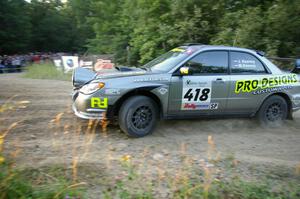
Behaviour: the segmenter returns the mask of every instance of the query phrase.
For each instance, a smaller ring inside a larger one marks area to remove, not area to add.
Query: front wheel
[[[121,130],[125,132],[128,135],[132,137],[142,137],[152,133],[157,123],[158,117],[158,109],[156,104],[151,98],[144,96],[133,96],[125,101],[120,110],[118,119]]]
[[[275,126],[282,123],[282,121],[287,119],[288,113],[288,105],[285,99],[280,96],[275,95],[270,97],[263,103],[257,115],[259,120],[262,124],[271,126]]]

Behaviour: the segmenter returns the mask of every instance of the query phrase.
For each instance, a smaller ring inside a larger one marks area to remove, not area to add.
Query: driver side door
[[[230,85],[229,70],[228,51],[222,50],[216,50],[214,51],[208,51],[202,52],[192,58],[183,65],[189,68],[189,73],[186,75],[177,75],[180,73],[176,72],[172,75],[169,96],[168,115],[185,116],[210,115],[215,115],[224,113],[226,110]]]

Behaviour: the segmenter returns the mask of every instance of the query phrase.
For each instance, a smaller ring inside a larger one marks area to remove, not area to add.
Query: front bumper
[[[106,110],[102,109],[88,109],[86,110],[90,112],[88,112],[80,111],[76,109],[76,107],[75,103],[73,103],[72,108],[76,116],[83,119],[98,119],[103,120],[101,119],[106,119]]]
[[[73,102],[72,108],[76,116],[83,119],[106,119],[107,109],[95,108],[90,107],[90,100],[92,96],[82,94],[77,91],[75,91],[72,96]]]

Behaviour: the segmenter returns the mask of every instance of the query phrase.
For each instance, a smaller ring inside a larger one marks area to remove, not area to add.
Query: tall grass
[[[94,183],[94,179],[88,178],[85,184],[82,180],[87,175],[95,175],[79,166],[90,157],[87,157],[93,149],[93,141],[100,138],[110,143],[109,132],[107,128],[107,121],[91,120],[85,123],[67,120],[68,112],[63,110],[50,120],[48,125],[53,148],[60,153],[60,157],[65,161],[63,165],[59,164],[54,168],[37,169],[18,171],[14,166],[13,162],[7,160],[2,151],[5,137],[20,123],[16,122],[0,132],[0,199],[5,198],[59,198],[78,199],[86,198],[82,187],[88,187],[93,184],[101,191],[97,198],[112,199],[116,198],[125,199],[151,199],[157,198],[162,199],[166,198],[175,199],[274,199],[300,199],[300,190],[299,181],[286,183],[278,183],[271,180],[262,180],[258,182],[242,180],[235,169],[239,164],[235,157],[222,158],[212,135],[207,137],[207,157],[200,159],[193,156],[187,152],[188,145],[184,143],[181,144],[178,155],[178,163],[175,168],[169,169],[170,163],[168,155],[154,159],[150,149],[146,147],[144,151],[139,155],[135,153],[129,154],[125,152],[118,154],[110,147],[101,149],[107,151],[102,163],[106,163],[106,169],[114,171],[107,176],[103,176]],[[13,104],[8,101],[5,105],[0,105],[0,112],[14,111],[14,107],[24,107],[30,101],[21,101]],[[296,174],[300,173],[300,165],[296,169]],[[66,158],[72,153],[71,162]],[[101,169],[97,169],[97,173],[101,173]],[[63,141],[70,141],[69,143]]]
[[[224,171],[221,166],[226,160],[234,167],[237,165],[235,159],[222,160],[214,142],[212,136],[208,136],[208,142],[207,159],[201,159],[197,164],[186,152],[186,145],[181,145],[181,163],[180,167],[172,172],[168,172],[168,159],[162,159],[153,164],[148,160],[152,158],[147,155],[143,158],[135,159],[129,154],[123,156],[120,160],[123,172],[112,180],[103,182],[104,187],[107,189],[103,191],[103,198],[108,199],[120,198],[127,199],[135,198],[146,199],[158,198],[183,199],[296,199],[300,198],[300,187],[298,183],[292,182],[285,184],[278,184],[271,180],[263,180],[258,182],[242,180],[238,175],[232,174],[226,178],[222,177],[228,171]],[[150,175],[147,173],[149,168],[152,174],[157,169],[157,175]],[[154,167],[145,168],[145,166],[150,163]]]
[[[73,183],[65,178],[57,178],[50,175],[46,173],[42,172],[37,169],[27,170],[29,169],[19,170],[14,160],[18,154],[19,150],[18,148],[11,149],[12,151],[10,154],[4,153],[4,146],[6,138],[10,133],[13,130],[19,126],[22,121],[17,121],[19,122],[14,122],[4,129],[1,125],[0,134],[0,199],[46,199],[50,198],[57,199],[77,199],[84,198],[84,191],[82,187],[86,183]],[[5,115],[18,109],[22,109],[26,108],[26,104],[30,104],[30,101],[12,101],[17,96],[13,96],[4,103],[0,105],[0,113],[2,117],[3,113]]]
[[[71,81],[71,73],[65,73],[61,70],[57,69],[51,62],[44,62],[46,63],[34,64],[33,64],[27,67],[26,72],[24,75],[25,78],[40,79],[50,79],[67,81]]]

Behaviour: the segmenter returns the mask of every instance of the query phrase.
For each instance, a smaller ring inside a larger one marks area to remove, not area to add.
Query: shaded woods
[[[142,64],[152,59],[159,54],[185,42],[195,42],[209,44],[232,45],[262,50],[267,52],[268,56],[297,57],[300,53],[300,0],[267,0],[263,1],[259,0],[158,0],[69,0],[64,4],[59,0],[33,0],[29,2],[24,0],[1,0],[0,5],[0,54],[7,54],[37,51],[57,51],[100,53],[115,54],[115,61],[121,64],[133,65]]]

